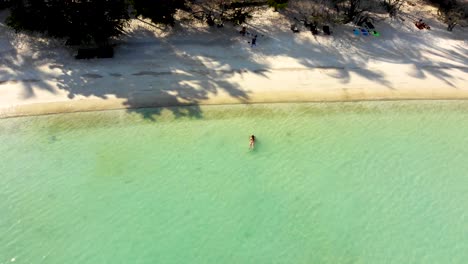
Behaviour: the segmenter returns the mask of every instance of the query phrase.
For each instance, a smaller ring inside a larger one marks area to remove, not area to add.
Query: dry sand
[[[385,19],[374,23],[381,33],[380,37],[352,35],[353,25],[334,26],[332,36],[319,35],[314,38],[308,30],[294,35],[289,28],[290,24],[280,13],[269,12],[264,16],[247,25],[249,32],[258,35],[258,47],[249,47],[250,36],[241,37],[237,28],[228,25],[221,29],[190,25],[179,25],[170,32],[137,20],[132,21],[127,34],[118,41],[114,59],[74,60],[72,52],[57,42],[23,34],[17,35],[0,22],[0,117],[111,109],[202,104],[259,103],[327,101],[424,99],[468,99],[468,33],[466,28],[455,28],[454,32],[447,32],[444,25],[428,17],[426,21],[433,27],[430,31],[419,31],[411,21],[414,17],[402,14],[406,21]],[[1,13],[1,22],[7,14]]]

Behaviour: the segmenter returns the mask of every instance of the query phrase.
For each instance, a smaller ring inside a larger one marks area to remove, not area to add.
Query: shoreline
[[[140,101],[138,99],[133,101],[131,106],[126,104],[127,99],[91,99],[49,102],[11,106],[7,108],[0,108],[0,119],[33,116],[73,113],[84,112],[95,112],[113,110],[174,107],[213,105],[261,104],[290,103],[339,103],[354,102],[377,101],[461,101],[468,100],[468,90],[448,91],[445,88],[427,93],[422,93],[419,91],[407,91],[395,93],[368,93],[363,94],[362,90],[344,93],[318,94],[315,92],[304,92],[278,91],[267,93],[258,92],[250,95],[249,100],[240,100],[227,96],[215,96],[196,103],[184,102],[175,102],[162,97],[150,102],[146,98]]]
[[[163,31],[150,27],[143,21],[133,20],[116,48],[114,59],[75,60],[69,50],[53,41],[32,36],[15,34],[7,27],[0,28],[0,118],[108,110],[186,106],[275,103],[429,100],[468,100],[468,48],[466,44],[468,33],[464,28],[457,28],[455,33],[448,33],[444,25],[435,21],[431,23],[431,31],[420,31],[411,23],[398,20],[383,20],[375,25],[382,34],[377,38],[356,37],[353,33],[353,24],[334,26],[332,36],[312,36],[307,30],[292,34],[289,21],[279,13],[269,10],[247,24],[250,29],[261,36],[253,49],[248,43],[249,38],[240,36],[235,26],[227,25],[221,30],[199,25],[179,25],[168,35]]]

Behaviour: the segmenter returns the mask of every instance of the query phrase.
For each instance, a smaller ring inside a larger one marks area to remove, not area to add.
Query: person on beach
[[[243,26],[241,31],[240,32],[241,35],[244,36],[246,35],[247,31],[246,32],[246,28],[247,27]]]
[[[250,137],[250,143],[249,148],[252,149],[254,148],[255,142],[255,137],[256,136],[252,135]]]
[[[251,42],[251,47],[252,47],[256,46],[257,36],[258,35],[255,35]]]
[[[427,29],[429,30],[431,29],[430,26],[428,26],[425,22],[424,23],[422,19],[419,19],[419,21],[415,22],[416,27],[421,30],[423,29]]]

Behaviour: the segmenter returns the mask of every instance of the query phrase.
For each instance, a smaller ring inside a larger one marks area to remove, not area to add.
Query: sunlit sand
[[[432,30],[418,30],[411,20],[415,18],[414,11],[402,13],[401,19],[385,19],[374,23],[381,36],[354,36],[353,25],[334,26],[332,36],[314,36],[305,30],[295,34],[290,30],[290,22],[281,14],[268,11],[256,16],[246,27],[253,34],[258,34],[257,46],[252,48],[248,43],[252,36],[240,36],[238,27],[227,25],[223,28],[209,28],[201,24],[181,24],[169,31],[138,20],[133,20],[125,35],[118,39],[114,59],[75,60],[72,52],[56,40],[48,41],[41,38],[22,34],[16,35],[2,23],[0,29],[0,112],[1,117],[24,115],[154,106],[280,102],[417,99],[468,99],[468,49],[466,43],[468,34],[465,28],[456,27],[453,32],[448,32],[445,25],[433,19],[427,19]],[[422,17],[429,15],[422,11],[416,14]],[[3,11],[2,20],[7,15]]]

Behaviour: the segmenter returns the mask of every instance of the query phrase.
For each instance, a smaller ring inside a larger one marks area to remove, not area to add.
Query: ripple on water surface
[[[245,105],[109,111],[6,119],[0,120],[0,213],[0,263],[183,263],[461,263],[468,258],[468,141],[466,134],[468,127],[468,103],[463,101],[385,102],[305,104]],[[256,149],[248,150],[249,134],[257,135]]]

